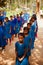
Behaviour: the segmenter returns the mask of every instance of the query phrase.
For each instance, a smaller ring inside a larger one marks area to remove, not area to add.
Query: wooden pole
[[[36,13],[38,13],[40,9],[40,0],[36,0]]]

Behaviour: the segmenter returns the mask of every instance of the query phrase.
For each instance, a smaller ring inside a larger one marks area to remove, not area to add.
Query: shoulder
[[[31,27],[31,30],[35,29],[35,25],[34,23]]]
[[[19,42],[18,41],[15,43],[15,47],[17,47]]]

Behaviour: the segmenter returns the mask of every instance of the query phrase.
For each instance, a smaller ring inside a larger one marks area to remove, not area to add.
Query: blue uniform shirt
[[[6,39],[11,38],[11,34],[9,33],[11,33],[10,26],[11,28],[10,21],[9,21],[4,23],[4,27]]]
[[[27,52],[27,56],[30,56],[31,52],[30,53],[31,47],[31,38],[29,34],[28,36],[24,38],[24,43],[26,47],[29,51]]]
[[[18,57],[22,57],[24,55],[25,49],[25,45],[23,44],[18,43],[20,42],[16,42],[15,47],[18,54]]]
[[[30,29],[30,33],[32,41],[31,49],[32,48],[33,50],[34,46],[35,37],[36,29],[35,24],[33,23]]]
[[[4,33],[4,29],[3,26],[0,26],[0,47],[2,47],[6,45],[7,44],[6,41]]]

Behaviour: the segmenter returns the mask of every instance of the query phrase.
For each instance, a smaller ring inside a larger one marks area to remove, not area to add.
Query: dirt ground
[[[42,29],[43,31],[42,27],[40,30],[39,28],[38,35],[38,36],[36,40],[35,41],[35,47],[31,54],[30,60],[30,64],[33,65],[43,65],[43,33]],[[19,38],[14,38],[14,42],[13,40],[11,45],[7,45],[5,50],[1,52],[0,50],[0,65],[15,65],[15,61],[16,57],[15,52],[15,43],[18,39]]]

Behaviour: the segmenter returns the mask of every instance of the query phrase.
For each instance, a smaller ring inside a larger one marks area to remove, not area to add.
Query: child
[[[28,23],[27,24],[28,31],[30,31],[31,25],[32,24]]]
[[[11,25],[11,29],[12,39],[14,39],[14,33],[16,38],[17,35],[16,35],[18,32],[18,21],[16,17],[12,20]]]
[[[31,26],[30,31],[31,36],[32,40],[32,44],[31,49],[34,49],[34,44],[35,38],[36,30],[36,26],[34,17],[32,17],[30,21]]]
[[[0,47],[2,47],[2,50],[6,48],[5,47],[7,44],[5,38],[4,32],[4,28],[2,24],[2,20],[0,20]]]
[[[31,35],[30,37],[29,32],[29,31],[27,27],[24,27],[23,32],[25,36],[24,41],[25,41],[27,46],[30,46]]]
[[[30,22],[29,23],[27,23],[28,33],[31,38],[31,45],[32,45],[32,37],[31,37],[31,25]],[[31,21],[31,20],[30,20]]]
[[[36,35],[35,35],[37,38],[38,26],[36,14],[33,14],[32,18],[33,16],[35,21],[36,22],[34,22],[36,26]]]
[[[16,38],[18,33],[19,33],[20,29],[20,27],[18,23],[17,23],[15,27],[15,34]]]
[[[10,39],[14,40],[15,28],[15,22],[12,15],[11,17],[10,15],[10,19],[11,31],[12,38]]]
[[[24,43],[23,39],[24,41],[24,34],[23,33],[19,33],[18,36],[19,41],[18,42],[17,41],[15,45],[16,51],[16,65],[28,65],[28,59],[26,55],[27,51],[26,47],[25,47]]]
[[[15,18],[16,22],[15,27],[15,37],[17,37],[17,33],[18,34],[20,30],[20,25],[21,27],[20,22],[20,18],[18,14],[17,13],[17,18]]]
[[[5,35],[7,42],[11,44],[11,28],[10,21],[9,21],[7,16],[4,20],[4,23]]]
[[[28,47],[28,54],[27,52],[28,61],[31,54],[31,48],[30,50],[31,46],[31,38],[28,31],[29,31],[27,27],[24,27],[24,32],[25,38],[24,39],[24,43],[26,47],[27,49]]]
[[[10,21],[14,20],[13,19],[13,16],[10,16]]]
[[[24,20],[22,16],[22,13],[20,13],[20,17],[22,25],[23,27],[24,21]]]

